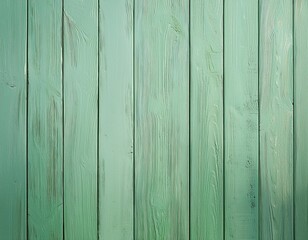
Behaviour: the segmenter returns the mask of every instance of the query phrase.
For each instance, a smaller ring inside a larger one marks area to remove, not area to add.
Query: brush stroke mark
[[[189,239],[189,149],[189,54],[189,6],[188,1],[162,1],[136,0],[135,5],[135,97],[135,225],[135,239]]]
[[[62,104],[62,77],[61,62],[62,56],[61,52],[62,45],[61,41],[62,25],[62,0],[51,1],[45,0],[28,0],[29,5],[28,54],[29,76],[28,113],[28,205],[28,212],[29,216],[28,231],[29,239],[62,239],[63,235],[63,203],[62,172],[63,152],[62,145],[63,137],[62,133],[63,127]]]
[[[190,32],[191,42],[191,84],[190,97],[191,101],[190,108],[191,119],[190,130],[191,128],[190,139],[191,185],[190,235],[191,239],[212,239],[223,240],[223,132],[223,0],[191,0],[191,28]]]
[[[293,239],[293,133],[293,49],[292,44],[293,24],[293,0],[275,0],[271,1],[261,0],[260,5],[260,47],[259,51],[260,59],[260,71],[259,75],[260,87],[260,153],[260,187],[261,191],[260,206],[260,237],[263,239],[276,240],[285,240]]]

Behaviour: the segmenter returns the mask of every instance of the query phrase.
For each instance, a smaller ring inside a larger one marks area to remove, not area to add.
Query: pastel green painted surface
[[[308,39],[306,28],[308,20],[308,0],[101,0],[0,0],[0,239],[65,239],[69,240],[114,239],[165,239],[220,240],[225,239],[306,240],[308,233],[307,133],[308,112],[306,108],[308,85],[307,79]]]
[[[90,240],[97,238],[97,164],[98,102],[98,4],[96,0],[64,0],[64,107],[64,217],[64,235],[66,240],[81,240],[85,239]]]
[[[135,7],[135,134],[135,239],[189,239],[189,154],[188,150],[189,142],[189,48],[189,2],[173,0],[166,1],[136,0]]]
[[[307,146],[308,138],[308,111],[307,104],[308,82],[308,66],[307,68],[308,60],[308,35],[307,31],[308,15],[308,0],[296,0],[294,7],[294,42],[295,46],[294,53],[294,119],[294,156],[295,190],[295,207],[294,211],[295,217],[295,240],[305,240],[308,235],[308,176],[308,150]]]
[[[233,239],[237,240],[258,239],[258,0],[239,0],[237,1],[225,1],[224,20],[224,47],[225,51],[224,60],[224,117],[225,137],[224,135],[225,159],[225,239],[229,240]]]
[[[26,217],[26,69],[26,40],[27,8],[26,1],[20,0],[0,0],[0,14],[1,18],[0,25],[0,119],[0,217],[0,239],[26,239],[26,226],[27,222]]]
[[[63,219],[62,172],[63,152],[62,100],[61,38],[62,28],[62,7],[61,0],[52,1],[46,0],[29,0],[28,58],[29,74],[28,117],[28,211],[28,221],[29,239],[62,239],[63,233]]]
[[[99,166],[99,235],[100,239],[128,240],[133,239],[133,194],[134,179],[133,176],[134,169],[133,168],[133,0],[120,0],[114,1],[104,0],[100,0],[100,31],[99,42],[100,46],[99,55],[100,62],[99,71]]]
[[[190,142],[191,184],[190,196],[191,206],[190,210],[191,214],[190,224],[191,226],[190,235],[190,239],[194,240],[208,239],[223,240],[223,132],[223,0],[191,0],[190,12],[191,62],[191,80],[190,96],[191,102],[190,117],[191,121],[190,128]]]
[[[260,239],[273,240],[293,239],[293,104],[293,80],[292,13],[293,9],[292,0],[274,0],[270,1],[262,0],[260,2],[260,74],[260,146],[260,185],[261,189],[260,196]]]

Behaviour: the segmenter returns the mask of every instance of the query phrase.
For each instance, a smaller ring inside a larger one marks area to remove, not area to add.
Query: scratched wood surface
[[[135,114],[135,228],[135,239],[188,239],[189,215],[189,154],[188,150],[189,142],[189,48],[189,2],[173,0],[166,1],[136,0],[135,5]]]
[[[64,90],[64,202],[64,235],[66,240],[75,239],[87,239],[91,240],[97,238],[97,162],[98,114],[98,2],[95,0],[64,0]]]
[[[29,84],[28,107],[28,211],[28,223],[29,239],[62,239],[63,233],[62,229],[63,223],[62,169],[63,157],[62,147],[63,143],[62,108],[62,78],[61,59],[62,7],[61,0],[52,1],[44,0],[30,0],[29,2],[28,57],[28,78]]]
[[[307,206],[308,198],[308,149],[306,145],[308,138],[308,111],[307,106],[308,80],[307,82],[308,70],[307,66],[308,60],[308,34],[306,30],[308,21],[308,1],[304,0],[296,0],[294,7],[294,83],[294,142],[294,171],[295,175],[294,178],[295,196],[294,203],[295,207],[294,211],[295,217],[295,240],[303,240],[307,238],[308,234],[308,219],[307,215],[308,211],[308,204]]]
[[[0,25],[0,124],[0,223],[0,239],[26,239],[26,227],[27,223],[26,214],[26,91],[26,58],[27,8],[26,1],[20,0],[14,1],[4,0],[0,2],[0,14],[1,18]]]
[[[191,167],[190,198],[191,203],[190,214],[190,222],[191,228],[190,233],[191,239],[208,239],[223,240],[223,128],[223,0],[191,0],[190,16],[191,26],[190,30],[191,40],[191,86],[190,93],[191,105],[190,114],[191,124],[190,147],[191,151],[190,158]]]
[[[225,51],[224,62],[224,104],[225,108],[224,120],[225,134],[224,138],[225,148],[225,239],[245,240],[250,239],[258,240],[258,0],[239,0],[237,1],[225,1],[224,20],[224,47]]]
[[[293,80],[292,11],[293,11],[292,0],[272,0],[274,1],[261,0],[260,5],[260,80],[260,183],[261,191],[260,202],[261,206],[260,211],[260,235],[261,239],[293,239],[293,104]]]
[[[99,156],[99,235],[100,239],[133,239],[133,194],[134,196],[133,187],[134,186],[133,169],[133,0],[118,0],[116,1],[100,0],[100,9],[99,64]]]

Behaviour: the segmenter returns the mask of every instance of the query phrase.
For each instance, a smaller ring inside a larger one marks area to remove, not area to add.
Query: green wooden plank
[[[293,239],[293,108],[292,104],[293,100],[293,84],[292,17],[293,6],[292,5],[293,0],[260,0],[260,7],[260,80],[260,176],[260,235],[261,239],[275,239],[279,240],[288,239]]]
[[[29,72],[28,120],[28,187],[29,239],[62,239],[63,233],[63,223],[62,170],[63,155],[62,151],[63,139],[62,133],[63,129],[62,122],[62,74],[61,65],[62,7],[61,0],[52,1],[48,0],[29,0],[28,58]]]
[[[225,53],[224,72],[225,76],[224,87],[225,99],[224,97],[225,111],[225,178],[225,239],[258,239],[258,0],[240,0],[236,1],[225,1],[224,25],[225,31],[224,45]]]
[[[154,1],[150,0],[135,0],[135,7],[135,115],[135,239],[188,239],[189,235],[188,227],[189,223],[189,153],[188,149],[189,143],[189,52],[189,1],[165,0]]]
[[[99,155],[100,159],[99,164],[99,233],[100,239],[121,239],[126,240],[133,239],[133,158],[133,30],[133,0],[120,0],[114,1],[104,0],[100,0],[100,31],[99,74],[99,98]]]
[[[190,233],[191,239],[208,239],[223,240],[223,133],[223,0],[191,0],[191,28],[190,32],[191,38],[191,111],[191,137],[190,147],[191,151],[190,159],[191,165],[191,208]]]
[[[88,239],[88,240],[97,239],[97,163],[98,113],[98,4],[98,0],[64,0],[64,112],[64,219],[65,239],[69,240]]]
[[[0,25],[0,114],[0,193],[0,239],[26,239],[26,70],[26,48],[27,42],[26,38],[27,26],[27,8],[26,1],[20,0],[0,0],[0,14],[1,18]]]
[[[294,122],[295,126],[294,131],[294,164],[295,184],[294,195],[295,207],[294,211],[295,217],[295,240],[303,240],[307,239],[308,233],[308,204],[307,206],[308,198],[308,150],[307,146],[308,138],[308,112],[307,103],[308,81],[307,82],[308,70],[307,66],[308,60],[308,35],[307,31],[308,15],[308,0],[296,0],[294,3],[294,42],[295,46],[294,53]]]

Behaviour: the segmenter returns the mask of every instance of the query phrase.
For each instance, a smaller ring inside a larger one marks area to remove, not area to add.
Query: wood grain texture
[[[30,239],[62,239],[63,233],[63,221],[62,170],[63,156],[62,147],[63,143],[62,108],[62,69],[61,65],[62,57],[61,53],[62,19],[62,5],[61,0],[52,1],[48,0],[29,0],[29,22],[28,37],[29,41],[28,46],[29,84],[28,107],[28,155],[29,159],[28,164],[28,212],[29,216],[28,225]]]
[[[225,78],[224,82],[225,120],[225,138],[224,142],[225,152],[225,239],[234,239],[239,240],[258,239],[258,0],[239,0],[237,1],[225,1],[224,20],[225,33],[224,44],[225,52],[224,73]]]
[[[294,42],[295,46],[294,53],[294,128],[294,164],[295,184],[294,195],[295,207],[294,211],[295,217],[295,240],[303,240],[307,239],[308,233],[308,173],[308,150],[307,146],[308,136],[308,112],[307,103],[308,81],[308,70],[307,66],[308,60],[308,35],[307,31],[308,15],[308,0],[296,0],[294,3]]]
[[[148,0],[135,0],[135,7],[135,114],[135,235],[135,239],[188,239],[189,235],[188,229],[189,223],[189,132],[189,44],[189,2],[177,0],[160,0],[156,1]]]
[[[100,159],[99,164],[99,233],[100,239],[128,240],[133,239],[133,188],[134,184],[133,177],[133,70],[133,0],[118,0],[114,1],[104,0],[100,0],[100,29],[99,74],[99,140],[99,155]]]
[[[64,108],[64,117],[65,121],[64,130],[64,217],[65,239],[70,240],[86,239],[88,240],[97,239],[97,169],[98,107],[98,6],[97,0],[64,0],[64,7]]]
[[[191,126],[190,146],[191,152],[190,156],[191,168],[191,192],[191,209],[191,217],[190,221],[191,229],[190,235],[192,239],[208,239],[223,240],[223,132],[223,0],[192,0],[190,9],[191,31],[190,29],[191,43],[191,106],[190,112]]]
[[[0,119],[0,217],[0,239],[26,239],[26,147],[26,48],[27,42],[26,37],[27,27],[27,8],[26,1],[20,0],[13,1],[7,0],[2,0],[0,3],[0,14],[1,18],[0,25]]]
[[[260,94],[260,183],[261,190],[260,201],[260,238],[268,240],[275,239],[279,240],[288,239],[293,239],[293,104],[293,85],[292,14],[293,9],[292,0],[260,0]]]

